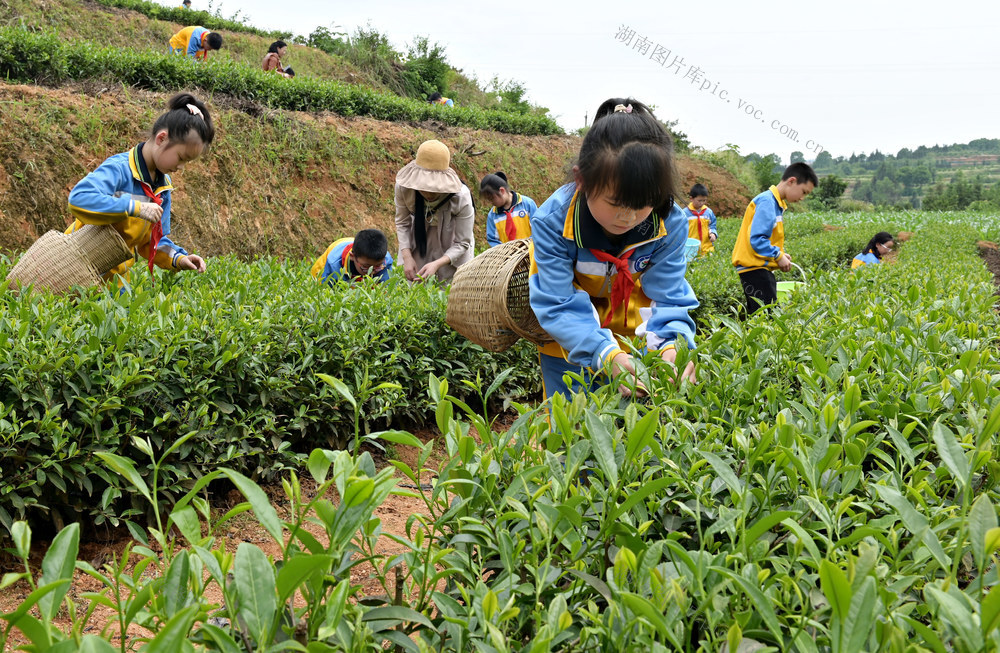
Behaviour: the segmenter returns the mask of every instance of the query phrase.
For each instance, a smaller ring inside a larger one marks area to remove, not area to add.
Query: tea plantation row
[[[299,111],[332,111],[344,116],[365,116],[388,121],[422,121],[432,119],[447,125],[469,127],[516,134],[534,135],[561,134],[562,130],[552,118],[471,107],[443,107],[360,86],[319,79],[290,79],[264,72],[258,68],[232,62],[216,61],[198,63],[186,57],[171,56],[156,52],[104,47],[89,42],[69,43],[50,33],[38,33],[19,26],[0,27],[0,76],[10,82],[52,84],[72,80],[110,78],[116,82],[156,91],[175,91],[194,88],[213,93],[221,93],[261,103],[272,108]]]
[[[826,233],[819,220],[792,216],[788,250],[809,269],[807,288],[773,311],[741,323],[723,310],[703,310],[698,352],[679,352],[698,361],[700,384],[674,387],[657,357],[648,358],[650,398],[624,403],[613,386],[554,405],[551,414],[525,404],[508,432],[493,433],[459,380],[431,379],[431,404],[449,456],[439,467],[427,465],[433,442],[422,446],[417,465],[376,470],[370,455],[314,450],[306,466],[320,492],[306,495],[294,473],[284,484],[290,511],[279,517],[262,491],[245,476],[214,467],[177,503],[157,495],[156,480],[181,452],[208,438],[191,431],[177,445],[150,441],[148,425],[124,456],[98,450],[93,455],[155,515],[148,537],[157,546],[134,548],[135,569],[76,565],[108,588],[93,599],[113,608],[116,628],[137,624],[149,631],[151,650],[376,650],[390,643],[409,651],[551,651],[635,650],[994,651],[1000,647],[1000,593],[997,573],[1000,387],[994,286],[973,245],[984,231],[963,218],[927,222],[892,264],[850,273],[848,259],[874,230],[916,219],[906,214]],[[118,321],[145,325],[154,335],[183,323],[205,324],[201,311],[226,311],[229,299],[245,306],[244,330],[261,314],[265,335],[232,354],[248,361],[275,334],[281,347],[286,315],[332,302],[340,325],[360,324],[372,338],[378,323],[365,306],[400,290],[357,288],[338,295],[300,283],[266,285],[288,273],[273,267],[270,276],[217,285],[215,304],[184,309],[185,296],[201,297],[208,279],[184,279],[162,296],[139,290],[135,297],[86,299],[108,311],[123,304]],[[50,621],[69,590],[80,529],[68,526],[50,548],[36,590],[8,620],[37,646],[112,650],[103,637],[84,633],[89,613],[73,612],[74,629],[58,630]],[[214,344],[203,339],[198,357],[181,367],[183,347],[196,347],[197,338],[130,352],[128,359],[162,359],[181,387],[211,350],[228,384],[239,380],[223,360],[235,328]],[[691,265],[690,275],[704,303],[722,308],[731,296],[732,271],[724,247],[734,225],[724,222],[719,254]],[[382,553],[380,522],[372,513],[393,492],[418,497],[426,507],[409,518],[406,535],[392,535],[404,553]],[[226,552],[227,520],[249,508],[283,552],[278,566],[250,542]],[[249,503],[220,518],[201,497],[204,484],[223,475],[242,490]],[[331,380],[313,388],[349,419],[351,402],[365,402],[365,384],[355,379],[353,389]],[[55,301],[51,309],[66,311],[37,332],[52,335],[105,328],[110,320],[72,321],[70,302]],[[534,372],[533,351],[524,348],[505,361],[516,369],[500,388],[525,389]],[[385,596],[364,597],[351,574],[373,573]],[[20,522],[12,527],[14,547],[26,559],[31,532]],[[96,331],[91,339],[108,343],[125,359],[121,334]],[[12,302],[41,324],[44,300]],[[447,332],[426,328],[420,350],[426,355]],[[381,436],[386,443],[421,445],[410,434],[394,431]],[[396,469],[415,487],[430,483],[427,493],[396,487]],[[430,366],[401,382],[415,394]],[[453,360],[472,366],[472,347]],[[308,330],[309,310],[297,322]]]

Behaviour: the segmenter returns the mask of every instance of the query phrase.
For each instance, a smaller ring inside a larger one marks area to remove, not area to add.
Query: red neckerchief
[[[505,229],[507,240],[509,241],[517,239],[517,227],[514,221],[511,209],[507,209],[505,212],[506,218]]]
[[[516,202],[516,196],[511,198],[511,205],[510,209],[506,209],[504,212],[506,216],[505,230],[507,241],[516,240],[517,238],[517,228],[513,219],[512,210]]]
[[[349,257],[351,251],[353,247],[353,243],[349,243],[345,248],[341,258],[342,262],[342,269],[346,269],[348,271],[348,275],[350,276]]]
[[[149,255],[148,260],[148,268],[155,285],[155,277],[153,273],[154,259],[158,243],[163,235],[161,222],[159,221],[152,225],[151,229]],[[140,185],[145,195],[151,199],[156,205],[161,206],[163,201],[161,197],[153,193],[152,188],[144,182],[140,181]]]
[[[707,210],[707,206],[703,207],[700,212],[694,210],[692,205],[689,204],[688,210],[695,216],[697,220],[698,230],[698,237],[700,241],[703,241],[703,227],[702,223],[701,218]]]
[[[619,259],[601,250],[590,249],[589,251],[600,261],[614,263],[618,273],[613,283],[611,295],[611,308],[601,327],[606,329],[620,306],[624,305],[625,312],[627,313],[629,301],[635,282],[630,270],[628,260],[634,248]]]

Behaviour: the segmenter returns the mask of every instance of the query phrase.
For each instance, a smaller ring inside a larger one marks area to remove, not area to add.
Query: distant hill
[[[964,144],[921,146],[914,149],[904,148],[892,155],[876,150],[871,153],[853,153],[849,156],[834,156],[825,150],[811,163],[819,175],[834,174],[848,182],[848,196],[881,205],[907,205],[919,208],[923,206],[924,200],[958,182],[970,184],[972,189],[965,198],[969,203],[982,200],[990,200],[996,193],[1000,175],[1000,139],[979,138]]]

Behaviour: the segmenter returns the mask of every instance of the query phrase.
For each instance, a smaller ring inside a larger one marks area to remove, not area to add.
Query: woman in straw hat
[[[415,159],[398,172],[395,185],[396,229],[404,271],[408,281],[423,280],[435,275],[441,280],[450,280],[458,267],[471,260],[474,253],[474,240],[473,231],[475,211],[470,191],[450,166],[450,153],[446,145],[435,139],[420,144]]]

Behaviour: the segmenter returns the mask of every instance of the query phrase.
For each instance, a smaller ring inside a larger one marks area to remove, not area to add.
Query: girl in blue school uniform
[[[205,261],[199,256],[189,253],[170,239],[171,225],[171,180],[169,175],[202,155],[214,138],[214,128],[207,106],[190,94],[181,93],[168,100],[168,110],[155,121],[148,139],[128,151],[110,157],[74,187],[69,196],[69,209],[76,221],[66,230],[70,233],[85,224],[110,225],[123,237],[128,247],[148,260],[150,275],[154,265],[173,271],[189,270],[200,273],[206,270]],[[109,271],[105,278],[110,280],[116,274],[124,276],[135,263],[134,258]]]
[[[530,304],[542,328],[556,341],[540,349],[541,368],[546,396],[571,393],[562,376],[569,371],[580,373],[589,383],[600,382],[601,371],[636,377],[636,361],[622,341],[639,335],[647,348],[672,364],[676,358],[675,343],[681,339],[693,348],[695,326],[689,312],[699,305],[685,277],[686,263],[683,251],[688,235],[688,219],[673,199],[677,180],[670,136],[647,108],[636,100],[612,98],[601,105],[572,170],[572,180],[542,204],[532,220],[534,251],[529,285]],[[689,363],[681,377],[695,382],[694,365]],[[624,385],[621,393],[631,394]]]
[[[878,232],[869,242],[863,251],[852,260],[851,268],[854,269],[867,265],[876,265],[882,263],[882,257],[893,249],[894,241],[892,235],[887,232]]]
[[[502,171],[484,176],[480,183],[480,196],[493,205],[487,216],[487,242],[491,248],[509,241],[531,237],[530,219],[537,210],[537,206],[531,198],[512,191],[507,178]]]

